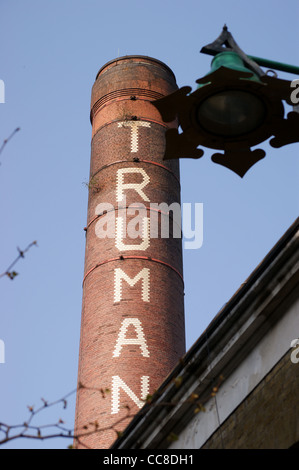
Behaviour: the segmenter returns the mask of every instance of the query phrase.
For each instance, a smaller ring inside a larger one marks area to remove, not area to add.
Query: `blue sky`
[[[0,365],[0,422],[15,424],[23,422],[28,418],[27,405],[41,405],[41,397],[51,402],[76,388],[85,241],[84,227],[86,220],[91,128],[89,120],[90,93],[97,71],[107,62],[119,56],[137,54],[150,56],[165,62],[175,73],[179,87],[189,85],[195,88],[195,80],[209,72],[211,57],[198,53],[202,47],[217,38],[225,22],[239,45],[247,54],[299,65],[298,32],[299,6],[297,0],[268,0],[186,1],[166,0],[113,2],[68,0],[0,0],[0,78],[6,83],[5,104],[0,104],[0,145],[16,127],[22,128],[7,144],[0,156],[0,273],[5,270],[18,253],[16,247],[24,248],[34,240],[38,242],[15,267],[19,274],[13,281],[5,277],[0,279],[0,338],[5,342],[6,362]],[[191,346],[218,312],[250,274],[298,215],[298,143],[274,150],[265,142],[266,158],[255,165],[242,179],[232,172],[211,162],[212,151],[206,149],[204,157],[197,161],[187,160],[181,162],[182,202],[192,203],[201,202],[204,208],[204,240],[201,249],[184,251],[185,304],[187,347]],[[74,424],[74,395],[65,411],[60,405],[48,410],[44,417],[36,417],[36,424],[55,422],[61,417],[69,428]],[[6,448],[64,448],[72,442],[61,439],[38,441],[21,439],[5,445]],[[279,72],[279,77],[291,80],[297,77]]]

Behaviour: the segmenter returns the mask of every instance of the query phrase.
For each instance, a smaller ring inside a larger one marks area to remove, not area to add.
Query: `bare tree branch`
[[[47,408],[53,407],[62,403],[63,409],[67,409],[68,398],[76,393],[78,389],[82,389],[99,392],[102,399],[106,399],[110,390],[101,388],[89,387],[79,383],[78,388],[73,390],[61,398],[50,403],[41,397],[42,405],[35,409],[34,406],[27,406],[30,414],[27,421],[21,424],[13,425],[9,425],[0,421],[0,445],[4,444],[17,439],[23,438],[27,439],[42,440],[56,438],[67,438],[72,440],[82,447],[89,448],[83,441],[84,438],[94,434],[100,433],[111,430],[115,432],[116,438],[120,437],[123,432],[118,430],[120,425],[129,418],[132,418],[136,415],[131,410],[129,405],[123,405],[122,409],[126,410],[126,414],[117,420],[111,425],[102,427],[98,421],[90,422],[78,429],[70,428],[66,427],[64,421],[60,418],[54,423],[39,425],[32,424],[34,418]],[[205,411],[204,404],[200,402],[198,394],[192,393],[186,401],[193,405],[195,414]],[[152,401],[153,396],[150,395],[144,400],[144,404],[151,406],[167,407],[176,405],[176,402],[159,402],[155,403]],[[223,380],[223,376],[220,376],[217,385],[213,387],[209,397],[215,397]],[[178,377],[172,381],[176,387],[180,387],[182,380]],[[177,436],[172,433],[169,436],[169,440],[176,440]]]
[[[61,403],[64,410],[67,406],[67,399],[72,395],[76,393],[77,389],[75,389],[63,397],[52,402],[48,402],[42,398],[41,400],[43,404],[35,410],[33,406],[27,406],[30,414],[28,420],[21,424],[9,425],[0,421],[0,445],[21,438],[41,440],[56,438],[66,438],[75,440],[81,445],[88,448],[81,439],[95,433],[100,433],[109,430],[115,431],[117,438],[121,433],[116,429],[123,421],[133,417],[134,415],[130,413],[130,407],[125,407],[127,411],[126,415],[118,420],[111,426],[101,427],[97,421],[91,422],[85,425],[75,431],[74,429],[65,427],[62,419],[60,417],[57,422],[43,425],[33,425],[32,422],[35,417],[47,408],[52,407]],[[89,388],[79,384],[79,388],[83,388],[89,390],[95,390],[101,393],[102,399],[106,398],[106,395],[102,389]],[[54,432],[50,432],[52,428]],[[49,434],[45,434],[48,430]]]
[[[12,280],[19,274],[15,271],[11,271],[11,270],[13,267],[20,259],[25,257],[25,253],[29,251],[29,250],[33,245],[37,246],[37,241],[34,241],[31,243],[23,250],[17,247],[19,254],[17,257],[10,265],[1,275],[0,273],[0,278],[6,276],[7,276]]]
[[[19,127],[15,129],[9,137],[4,140],[1,147],[0,148],[0,156],[3,150],[6,145],[20,129]],[[1,166],[1,161],[0,164]]]

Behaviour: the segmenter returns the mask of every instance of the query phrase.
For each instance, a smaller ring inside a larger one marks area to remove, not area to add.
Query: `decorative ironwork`
[[[265,157],[265,151],[261,149],[252,150],[251,147],[259,144],[272,137],[269,143],[273,147],[277,148],[290,143],[299,142],[299,113],[292,111],[285,116],[283,101],[291,106],[291,82],[265,74],[257,65],[253,63],[239,47],[225,27],[218,39],[203,49],[215,55],[215,50],[221,55],[214,58],[228,56],[222,53],[231,51],[243,60],[242,66],[236,63],[231,66],[223,66],[220,59],[220,66],[204,77],[196,81],[200,87],[191,94],[192,88],[186,85],[168,96],[151,102],[159,111],[165,123],[178,119],[182,132],[172,128],[166,131],[166,147],[164,159],[189,158],[201,158],[205,152],[197,146],[200,146],[224,151],[224,154],[216,153],[211,156],[213,161],[230,169],[242,177],[258,161]],[[240,132],[219,132],[219,125],[214,130],[212,124],[206,125],[203,119],[199,119],[199,112],[208,99],[222,97],[230,93],[245,97],[249,103],[255,103],[260,111],[260,116],[256,116],[256,125]]]

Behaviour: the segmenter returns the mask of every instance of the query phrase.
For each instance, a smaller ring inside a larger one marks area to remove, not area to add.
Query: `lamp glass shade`
[[[216,93],[208,97],[199,104],[196,111],[198,123],[207,131],[213,134],[228,137],[236,137],[251,132],[262,124],[265,118],[266,110],[263,101],[250,92],[241,90],[225,90]]]

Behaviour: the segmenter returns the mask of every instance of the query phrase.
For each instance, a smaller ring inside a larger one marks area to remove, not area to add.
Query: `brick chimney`
[[[176,122],[166,125],[151,101],[172,93],[177,87],[173,73],[164,63],[152,58],[141,56],[125,56],[109,62],[100,69],[92,89],[91,106],[92,139],[89,190],[83,294],[75,432],[82,437],[74,444],[79,448],[108,448],[143,405],[147,396],[156,390],[185,352],[184,291],[182,272],[182,243],[178,218],[170,209],[180,204],[179,160],[164,161],[165,129],[178,126]],[[169,222],[169,238],[163,224]]]

